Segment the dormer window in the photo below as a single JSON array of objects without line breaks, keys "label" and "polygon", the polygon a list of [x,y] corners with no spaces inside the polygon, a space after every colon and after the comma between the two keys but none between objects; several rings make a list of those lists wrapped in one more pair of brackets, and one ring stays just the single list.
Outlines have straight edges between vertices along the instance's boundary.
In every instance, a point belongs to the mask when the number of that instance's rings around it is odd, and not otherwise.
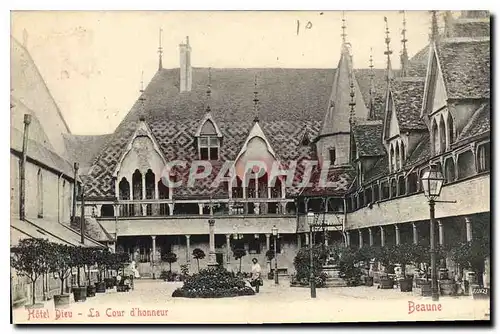
[{"label": "dormer window", "polygon": [[219,160],[220,141],[218,137],[214,136],[202,136],[198,138],[198,143],[200,160]]},{"label": "dormer window", "polygon": [[200,124],[196,133],[198,147],[199,159],[202,160],[219,160],[222,134],[217,126],[210,113],[207,113],[204,118]]}]

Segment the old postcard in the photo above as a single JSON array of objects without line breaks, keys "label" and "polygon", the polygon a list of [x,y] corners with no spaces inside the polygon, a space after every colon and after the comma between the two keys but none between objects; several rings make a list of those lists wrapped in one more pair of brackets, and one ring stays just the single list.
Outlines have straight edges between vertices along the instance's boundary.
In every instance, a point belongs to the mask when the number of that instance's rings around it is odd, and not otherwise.
[{"label": "old postcard", "polygon": [[10,241],[12,322],[16,324],[65,323],[145,323],[178,324],[400,322],[411,321],[490,320],[490,146],[490,13],[486,11],[240,11],[146,12],[134,11],[15,11],[11,13],[10,169],[11,191]]}]

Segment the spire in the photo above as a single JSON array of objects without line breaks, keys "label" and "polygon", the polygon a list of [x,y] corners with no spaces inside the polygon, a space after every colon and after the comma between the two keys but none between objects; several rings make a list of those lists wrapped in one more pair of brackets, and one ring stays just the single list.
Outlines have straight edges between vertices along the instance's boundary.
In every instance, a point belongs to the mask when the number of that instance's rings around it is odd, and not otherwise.
[{"label": "spire", "polygon": [[258,100],[257,82],[257,75],[255,75],[254,78],[254,100],[253,98],[254,106],[254,113],[255,115],[254,122],[258,122],[259,120],[259,111],[258,106],[259,98]]},{"label": "spire", "polygon": [[432,10],[434,11],[431,11],[432,16],[431,21],[431,33],[430,37],[431,41],[436,41],[439,35],[438,20],[437,16],[438,12],[439,11]]},{"label": "spire", "polygon": [[140,116],[139,120],[141,121],[145,121],[145,107],[144,103],[145,99],[144,94],[144,88],[143,73],[144,73],[142,70],[141,75],[141,84],[140,95],[139,100],[141,104]]},{"label": "spire", "polygon": [[389,31],[387,17],[384,17],[385,25],[385,32],[386,36],[385,41],[386,47],[387,47],[385,52],[384,50],[384,55],[386,55],[387,59],[387,81],[389,82],[392,78],[392,74],[391,57],[392,51],[390,48],[390,42],[391,40],[389,36]]},{"label": "spire", "polygon": [[402,38],[401,40],[402,44],[402,49],[400,57],[401,63],[401,74],[402,78],[407,76],[408,65],[409,59],[406,44],[408,40],[406,37],[406,18],[405,11],[402,11],[403,17],[403,28],[401,32]]},{"label": "spire", "polygon": [[159,31],[159,45],[158,49],[159,57],[159,68],[157,69],[161,70],[163,68],[162,65],[162,55],[163,51],[162,46],[162,28],[160,28]]},{"label": "spire", "polygon": [[208,114],[211,110],[210,104],[211,100],[211,67],[209,67],[208,70],[208,82],[206,94],[207,96],[207,102],[206,111]]},{"label": "spire", "polygon": [[370,66],[370,75],[369,73],[370,81],[370,88],[369,92],[370,96],[369,109],[369,114],[368,119],[371,120],[375,119],[374,106],[374,75],[373,54],[372,56],[373,51],[371,47],[370,50],[370,60],[369,58],[370,63],[369,68]]}]

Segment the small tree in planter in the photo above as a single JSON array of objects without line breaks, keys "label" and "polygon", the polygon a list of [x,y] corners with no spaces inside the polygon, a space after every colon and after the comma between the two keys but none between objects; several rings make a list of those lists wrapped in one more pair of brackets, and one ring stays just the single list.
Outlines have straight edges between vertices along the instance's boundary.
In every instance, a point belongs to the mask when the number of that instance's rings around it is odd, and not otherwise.
[{"label": "small tree in planter", "polygon": [[37,279],[43,274],[48,272],[50,268],[51,247],[48,241],[44,239],[21,239],[18,245],[11,248],[11,266],[16,269],[19,275],[27,277],[31,281],[32,287],[32,307],[37,307],[36,300],[36,292],[35,288]]},{"label": "small tree in planter", "polygon": [[416,245],[412,243],[402,243],[404,244],[395,245],[392,249],[393,255],[393,259],[394,263],[398,263],[401,267],[402,279],[400,279],[400,290],[403,292],[412,292],[412,285],[413,281],[411,277],[406,277],[406,266],[409,264],[414,263],[416,257],[417,249]]},{"label": "small tree in planter", "polygon": [[275,257],[275,255],[274,250],[270,249],[266,251],[265,255],[269,264],[269,268],[268,279],[273,279],[274,275],[271,266],[271,262]]},{"label": "small tree in planter", "polygon": [[69,305],[69,294],[64,294],[64,283],[66,279],[70,277],[71,273],[71,266],[72,266],[70,254],[72,247],[66,245],[55,243],[50,243],[50,251],[49,262],[50,270],[57,275],[61,285],[60,295],[54,295],[54,303],[56,308],[63,307],[61,306]]},{"label": "small tree in planter", "polygon": [[164,255],[166,256],[163,257],[163,261],[167,262],[169,265],[169,271],[172,272],[171,266],[173,262],[174,263],[177,262],[177,255],[175,253],[171,252],[168,253]]},{"label": "small tree in planter", "polygon": [[235,259],[235,260],[239,260],[239,273],[241,273],[241,266],[242,258],[247,255],[246,250],[244,249],[238,248],[233,250],[233,255]]},{"label": "small tree in planter", "polygon": [[377,252],[374,254],[377,261],[379,261],[384,267],[385,274],[380,276],[380,289],[392,289],[394,285],[394,280],[389,275],[394,274],[393,255],[393,246],[385,246],[379,248]]},{"label": "small tree in planter", "polygon": [[462,268],[465,269],[471,270],[475,273],[478,287],[483,288],[484,284],[483,280],[484,264],[485,259],[490,255],[490,243],[489,238],[482,238],[476,239],[470,242],[463,242],[452,248],[449,254],[452,260]]},{"label": "small tree in planter", "polygon": [[84,271],[86,268],[87,282],[87,297],[91,297],[95,296],[96,290],[96,286],[91,284],[91,267],[96,265],[97,255],[98,249],[96,248],[83,248],[82,251],[82,256]]},{"label": "small tree in planter", "polygon": [[195,248],[192,253],[194,260],[195,258],[197,262],[198,272],[200,271],[199,262],[200,259],[204,259],[205,258],[205,254],[203,250],[199,248]]},{"label": "small tree in planter", "polygon": [[359,251],[351,248],[346,248],[341,254],[339,261],[339,277],[345,280],[348,286],[356,286],[360,285],[361,280],[362,272],[360,268],[355,265],[362,262]]},{"label": "small tree in planter", "polygon": [[[309,284],[311,263],[310,262],[310,246],[302,248],[298,251],[293,263],[295,268],[296,274],[293,280],[292,285],[296,284],[305,286]],[[321,287],[325,283],[326,279],[323,274],[323,266],[326,261],[327,255],[328,257],[328,252],[323,245],[317,245],[313,247],[313,273],[317,283],[317,287]]]},{"label": "small tree in planter", "polygon": [[96,252],[96,263],[98,271],[98,281],[96,285],[96,292],[101,293],[105,292],[105,290],[108,286],[106,284],[105,277],[106,272],[110,265],[112,255],[108,248]]},{"label": "small tree in planter", "polygon": [[80,246],[76,247],[71,247],[69,252],[70,256],[71,267],[77,269],[77,287],[73,287],[73,292],[75,301],[85,301],[87,296],[87,290],[86,286],[82,286],[80,276],[81,274],[80,269],[85,266],[85,255],[86,250],[83,247]]}]

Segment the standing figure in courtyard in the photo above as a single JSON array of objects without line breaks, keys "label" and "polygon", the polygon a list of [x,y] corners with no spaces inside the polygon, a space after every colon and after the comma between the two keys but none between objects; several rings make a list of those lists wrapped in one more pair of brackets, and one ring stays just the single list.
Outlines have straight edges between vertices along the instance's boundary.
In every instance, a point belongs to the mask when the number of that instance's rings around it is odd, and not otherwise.
[{"label": "standing figure in courtyard", "polygon": [[261,276],[261,267],[259,263],[258,262],[257,258],[253,258],[252,260],[253,266],[252,264],[252,269],[251,286],[254,286],[255,288],[256,293],[259,293],[259,289],[262,284],[263,286],[263,282]]}]

